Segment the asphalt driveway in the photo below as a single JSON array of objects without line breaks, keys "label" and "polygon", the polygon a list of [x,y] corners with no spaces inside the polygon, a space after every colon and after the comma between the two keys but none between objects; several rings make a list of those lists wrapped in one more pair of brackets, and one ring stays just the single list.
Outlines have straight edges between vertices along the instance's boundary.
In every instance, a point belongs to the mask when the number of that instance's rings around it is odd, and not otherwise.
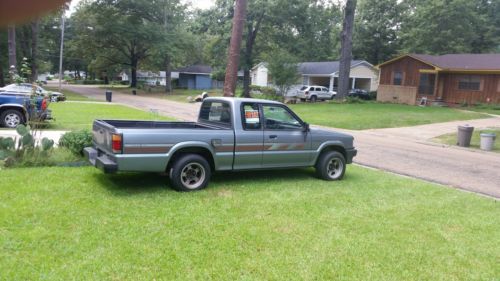
[{"label": "asphalt driveway", "polygon": [[[441,123],[411,127],[357,131],[339,130],[355,135],[355,144],[358,149],[358,156],[354,159],[355,163],[442,184],[461,189],[494,197],[500,199],[500,154],[453,147],[432,143],[428,139],[444,134],[456,131],[457,125],[462,124],[469,124],[479,128],[484,127],[500,126],[500,117],[491,117],[493,118],[467,121]],[[182,103],[156,98],[133,96],[129,94],[121,94],[114,90],[112,101],[144,110],[156,110],[160,114],[188,121],[196,120],[200,104],[194,104]],[[105,90],[87,86],[64,85],[64,88],[98,100],[105,100],[104,94]]]}]

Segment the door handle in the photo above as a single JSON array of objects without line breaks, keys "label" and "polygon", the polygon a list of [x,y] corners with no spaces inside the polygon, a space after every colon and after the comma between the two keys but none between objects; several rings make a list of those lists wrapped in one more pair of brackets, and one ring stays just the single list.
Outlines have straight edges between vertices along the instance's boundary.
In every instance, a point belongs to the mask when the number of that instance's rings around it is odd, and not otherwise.
[{"label": "door handle", "polygon": [[272,139],[276,139],[279,137],[276,135],[270,135],[269,138]]}]

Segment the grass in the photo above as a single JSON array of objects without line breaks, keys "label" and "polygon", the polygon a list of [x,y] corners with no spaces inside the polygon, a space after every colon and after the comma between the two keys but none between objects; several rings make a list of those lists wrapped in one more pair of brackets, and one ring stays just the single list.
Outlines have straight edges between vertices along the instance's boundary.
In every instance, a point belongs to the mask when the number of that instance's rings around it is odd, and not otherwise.
[{"label": "grass", "polygon": [[174,119],[161,116],[148,112],[120,105],[104,103],[73,103],[62,102],[58,103],[51,103],[50,108],[52,111],[52,115],[56,120],[49,123],[48,129],[55,130],[72,130],[87,129],[91,130],[92,122],[96,119],[117,119],[140,120],[172,120]]},{"label": "grass", "polygon": [[313,104],[309,103],[289,105],[303,120],[309,123],[319,125],[337,128],[360,130],[367,129],[401,127],[452,121],[459,120],[466,120],[484,118],[489,116],[480,113],[468,112],[450,108],[432,107],[423,107],[393,104],[387,104],[371,102],[356,104],[343,104],[327,102],[322,102]]},{"label": "grass", "polygon": [[497,201],[419,181],[352,166],[342,182],[326,182],[313,178],[313,170],[260,172],[216,175],[208,189],[194,193],[177,193],[166,187],[167,178],[156,175],[138,174],[105,175],[93,167],[79,168],[48,168],[3,170],[0,185],[0,280],[7,280],[334,280],[496,280],[500,275],[500,206]]},{"label": "grass", "polygon": [[[471,148],[480,149],[480,134],[483,133],[495,133],[497,137],[494,144],[493,151],[496,152],[500,152],[500,146],[499,142],[500,134],[500,128],[490,128],[486,129],[481,129],[479,130],[475,129],[472,136],[470,146]],[[450,134],[445,134],[433,139],[433,141],[449,145],[457,145],[457,133],[452,133]]]},{"label": "grass", "polygon": [[491,114],[498,115],[500,115],[500,104],[493,104],[489,105],[485,104],[480,104],[473,106],[465,108],[465,109],[473,111]]}]

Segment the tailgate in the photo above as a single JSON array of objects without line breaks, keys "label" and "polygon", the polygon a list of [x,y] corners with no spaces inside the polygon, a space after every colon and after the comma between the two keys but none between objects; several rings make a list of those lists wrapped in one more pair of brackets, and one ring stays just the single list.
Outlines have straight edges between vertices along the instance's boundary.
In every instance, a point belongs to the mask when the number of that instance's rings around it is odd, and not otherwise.
[{"label": "tailgate", "polygon": [[99,150],[104,151],[110,153],[112,153],[112,134],[115,133],[115,128],[111,125],[102,120],[95,120],[93,124],[93,140],[95,147]]}]

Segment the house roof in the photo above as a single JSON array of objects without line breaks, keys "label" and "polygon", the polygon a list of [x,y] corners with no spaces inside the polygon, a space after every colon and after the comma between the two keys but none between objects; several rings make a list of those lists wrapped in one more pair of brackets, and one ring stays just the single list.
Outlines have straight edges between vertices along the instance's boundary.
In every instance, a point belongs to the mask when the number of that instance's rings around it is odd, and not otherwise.
[{"label": "house roof", "polygon": [[[335,73],[339,71],[340,63],[339,61],[327,61],[325,62],[304,62],[298,64],[298,70],[301,74],[310,75],[329,75]],[[352,60],[351,63],[351,68],[356,66],[360,64],[366,64],[371,67],[373,66],[366,61],[360,60]]]},{"label": "house roof", "polygon": [[407,54],[381,64],[379,66],[385,65],[392,62],[407,56],[411,57],[433,66],[440,70],[453,71],[500,71],[500,54],[449,54],[437,56],[421,54]]},{"label": "house roof", "polygon": [[193,65],[181,68],[180,68],[174,71],[181,73],[203,74],[211,74],[212,72],[212,67],[207,65]]}]

